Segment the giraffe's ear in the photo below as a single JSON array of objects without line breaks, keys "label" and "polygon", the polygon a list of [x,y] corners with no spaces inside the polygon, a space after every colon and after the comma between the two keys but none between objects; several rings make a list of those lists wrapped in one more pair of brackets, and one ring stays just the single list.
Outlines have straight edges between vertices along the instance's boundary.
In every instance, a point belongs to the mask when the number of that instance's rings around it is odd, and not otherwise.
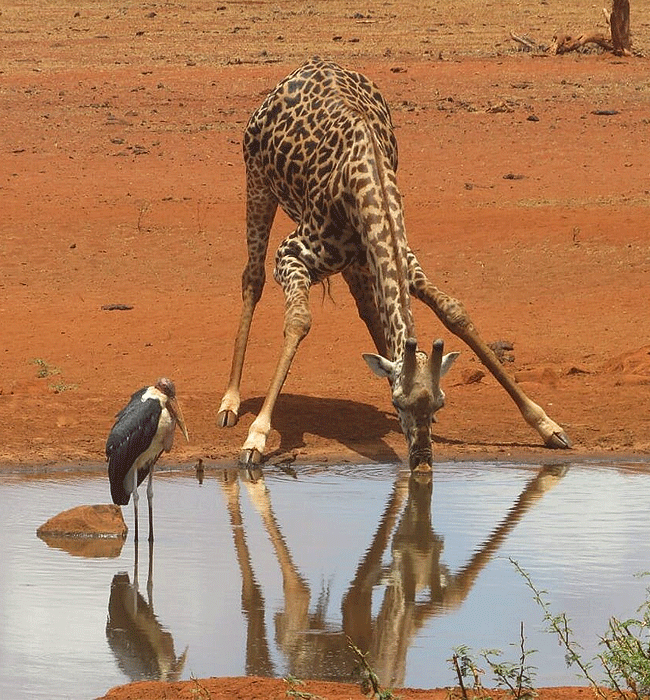
[{"label": "giraffe's ear", "polygon": [[452,352],[443,356],[441,364],[441,368],[440,377],[442,378],[449,370],[459,356],[461,352]]},{"label": "giraffe's ear", "polygon": [[379,355],[370,353],[364,353],[362,356],[374,374],[382,378],[388,378],[393,374],[394,368],[394,363]]}]

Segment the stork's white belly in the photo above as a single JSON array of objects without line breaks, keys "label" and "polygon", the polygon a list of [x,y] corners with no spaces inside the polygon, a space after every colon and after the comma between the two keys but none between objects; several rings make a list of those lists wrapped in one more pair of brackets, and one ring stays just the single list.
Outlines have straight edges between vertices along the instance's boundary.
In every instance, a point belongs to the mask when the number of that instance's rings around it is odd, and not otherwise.
[{"label": "stork's white belly", "polygon": [[[150,445],[135,461],[132,467],[124,479],[124,487],[127,492],[132,493],[134,476],[134,471],[151,468],[159,456],[164,451],[169,452],[172,448],[175,426],[175,421],[166,407],[163,407],[158,424],[158,428]],[[154,397],[150,395],[150,392],[146,392],[142,398],[143,401]]]}]

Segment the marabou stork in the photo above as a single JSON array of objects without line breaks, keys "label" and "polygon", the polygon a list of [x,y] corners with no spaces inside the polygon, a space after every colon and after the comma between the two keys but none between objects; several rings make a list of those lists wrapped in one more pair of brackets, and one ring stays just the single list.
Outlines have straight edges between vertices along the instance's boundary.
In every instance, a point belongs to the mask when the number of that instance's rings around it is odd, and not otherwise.
[{"label": "marabou stork", "polygon": [[161,378],[152,386],[144,387],[132,395],[129,404],[117,414],[115,423],[107,439],[106,448],[111,495],[115,504],[126,505],[133,493],[135,541],[138,541],[138,496],[137,487],[149,476],[147,490],[149,517],[149,541],[153,541],[153,516],[152,509],[153,489],[152,480],[155,464],[163,451],[170,452],[177,423],[188,442],[188,435],[181,410],[175,395],[175,387],[171,379]]}]

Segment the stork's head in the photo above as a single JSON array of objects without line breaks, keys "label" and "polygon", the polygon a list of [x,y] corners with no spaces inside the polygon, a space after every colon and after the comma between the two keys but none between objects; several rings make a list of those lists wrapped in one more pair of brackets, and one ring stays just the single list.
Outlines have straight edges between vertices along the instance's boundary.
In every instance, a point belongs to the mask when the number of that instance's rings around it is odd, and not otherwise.
[{"label": "stork's head", "polygon": [[456,352],[443,355],[443,340],[434,341],[431,356],[417,349],[417,341],[411,338],[406,341],[403,356],[395,361],[391,361],[379,355],[371,354],[363,354],[364,358],[374,373],[389,380],[391,387],[393,404],[397,410],[402,430],[407,442],[409,457],[409,465],[412,472],[430,473],[432,468],[431,423],[436,420],[435,414],[444,405],[445,395],[440,386],[440,380],[448,371],[460,353]]},{"label": "stork's head", "polygon": [[173,381],[165,377],[161,377],[156,381],[155,388],[167,397],[166,407],[185,437],[189,443],[189,438],[181,408],[176,398],[175,387]]}]

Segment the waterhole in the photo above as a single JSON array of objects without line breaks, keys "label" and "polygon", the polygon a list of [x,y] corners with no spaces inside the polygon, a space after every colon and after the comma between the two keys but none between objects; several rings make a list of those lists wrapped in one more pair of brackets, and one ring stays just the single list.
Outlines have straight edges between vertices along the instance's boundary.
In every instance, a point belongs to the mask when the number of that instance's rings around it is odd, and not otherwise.
[{"label": "waterhole", "polygon": [[[587,684],[565,662],[565,652],[547,630],[544,615],[516,564],[526,571],[554,613],[565,612],[585,660],[593,658],[610,616],[630,617],[645,598],[648,580],[636,575],[650,569],[650,462],[632,460],[622,463],[531,465],[462,462],[437,464],[432,485],[412,481],[398,465],[300,467],[294,474],[268,468],[262,476],[234,470],[208,470],[200,484],[192,470],[172,470],[155,473],[156,541],[151,549],[145,539],[136,548],[132,539],[133,507],[123,507],[130,534],[122,546],[96,551],[68,551],[47,545],[36,536],[36,528],[57,512],[79,505],[110,502],[107,479],[100,474],[11,475],[0,479],[0,698],[91,698],[105,693],[111,686],[142,679],[181,679],[252,674],[353,681],[355,665],[348,638],[363,652],[385,686],[438,687],[456,683],[449,660],[455,647],[468,646],[477,658],[482,649],[501,649],[504,660],[519,660],[521,623],[536,686]],[[147,534],[146,495],[141,487],[141,534]]]}]

